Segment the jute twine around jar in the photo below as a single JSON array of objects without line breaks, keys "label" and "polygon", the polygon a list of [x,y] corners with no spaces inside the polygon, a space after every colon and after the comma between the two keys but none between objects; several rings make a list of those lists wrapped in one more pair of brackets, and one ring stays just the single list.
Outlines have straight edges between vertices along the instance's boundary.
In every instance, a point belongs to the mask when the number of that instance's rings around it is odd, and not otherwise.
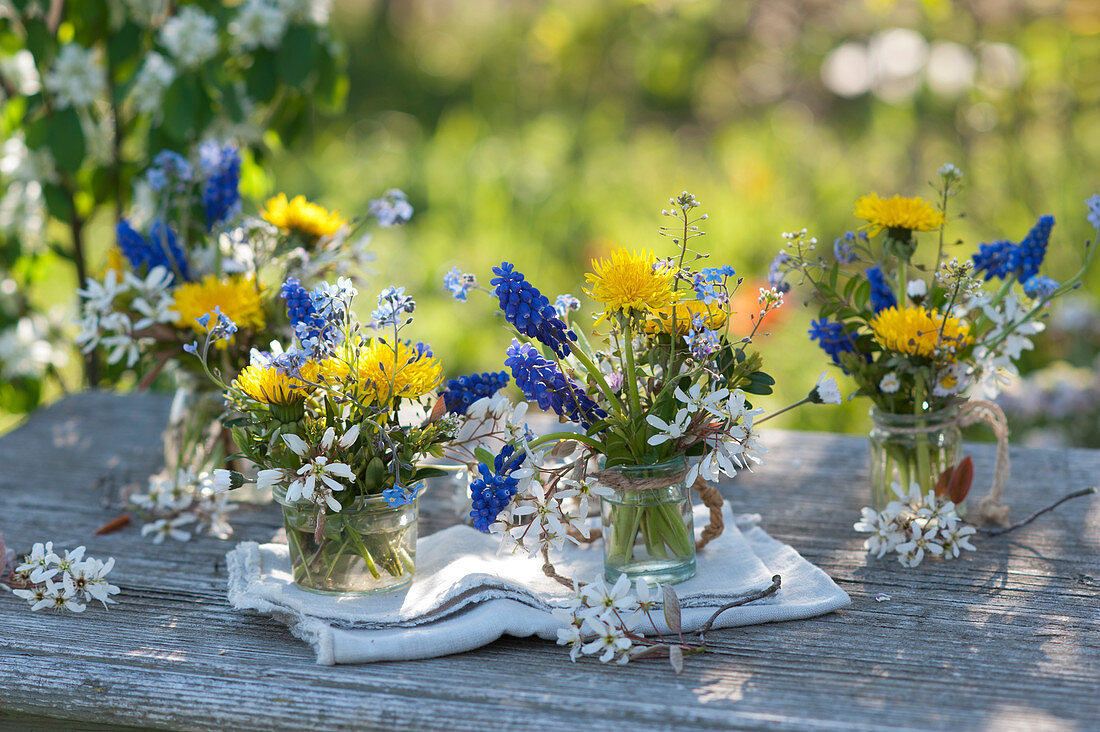
[{"label": "jute twine around jar", "polygon": [[[626,476],[621,472],[613,470],[601,470],[591,475],[603,485],[614,490],[624,492],[652,490],[659,490],[684,480],[688,472],[686,468],[673,474],[656,477],[639,479]],[[695,543],[696,550],[700,550],[711,541],[721,535],[724,529],[722,513],[723,500],[719,491],[702,478],[698,476],[692,485],[693,489],[699,493],[700,499],[709,511],[709,522],[702,532],[700,537]],[[597,539],[601,532],[594,529],[590,540]]]},{"label": "jute twine around jar", "polygon": [[[961,406],[956,416],[947,424],[953,424],[961,429],[979,423],[984,423],[990,427],[997,439],[997,447],[994,471],[990,492],[978,504],[976,511],[978,523],[1008,524],[1009,507],[1002,503],[1002,494],[1010,473],[1010,464],[1008,444],[1008,426],[1005,414],[996,403],[985,400],[970,400]],[[916,435],[938,432],[943,429],[943,422],[929,426],[919,427],[889,427],[892,433]]]},{"label": "jute twine around jar", "polygon": [[[615,490],[622,491],[660,490],[683,480],[688,472],[686,468],[673,474],[659,477],[641,479],[629,478],[618,471],[604,470],[590,474],[600,483]],[[723,500],[719,491],[702,478],[698,476],[691,487],[699,493],[702,502],[709,510],[709,523],[703,530],[700,537],[695,543],[696,551],[700,550],[724,532],[724,524],[722,513]],[[542,571],[548,577],[567,587],[573,587],[571,580],[558,573],[549,555],[548,549],[544,547],[542,551],[543,563]],[[586,536],[572,529],[569,532],[570,536],[579,543],[590,543],[602,537],[602,528],[591,528]]]}]

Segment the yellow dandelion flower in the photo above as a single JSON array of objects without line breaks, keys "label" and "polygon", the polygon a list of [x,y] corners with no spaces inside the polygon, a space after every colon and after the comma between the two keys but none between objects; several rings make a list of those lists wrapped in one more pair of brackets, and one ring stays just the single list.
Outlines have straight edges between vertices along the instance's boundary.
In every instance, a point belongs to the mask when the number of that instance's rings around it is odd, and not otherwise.
[{"label": "yellow dandelion flower", "polygon": [[[219,279],[209,274],[200,282],[183,283],[174,291],[175,301],[174,310],[179,314],[175,323],[181,327],[191,327],[196,333],[203,334],[205,330],[196,319],[215,310],[215,306],[241,329],[261,329],[266,324],[259,293],[251,278],[236,276]],[[223,341],[218,346],[225,346]]]},{"label": "yellow dandelion flower", "polygon": [[958,351],[972,343],[969,325],[952,316],[943,316],[939,311],[922,307],[900,308],[894,306],[881,311],[869,322],[876,340],[883,348],[896,353],[927,358],[942,357],[951,362],[956,361]]},{"label": "yellow dandelion flower", "polygon": [[357,385],[367,403],[375,402],[390,407],[399,398],[415,399],[435,389],[442,381],[443,372],[441,362],[435,357],[421,354],[417,346],[399,340],[395,347],[382,338],[374,340],[357,358],[355,366]]},{"label": "yellow dandelion flower", "polygon": [[889,199],[883,199],[873,193],[862,197],[855,204],[855,216],[869,222],[869,235],[874,236],[883,230],[929,231],[937,229],[945,223],[943,215],[931,204],[924,201],[921,197],[906,198],[896,195]]},{"label": "yellow dandelion flower", "polygon": [[[264,365],[253,363],[239,373],[233,384],[247,395],[263,403],[278,406],[284,406],[303,401],[308,393],[310,388],[305,381],[282,373],[274,365]],[[302,367],[302,375],[312,381],[306,373],[307,367],[312,366],[316,371],[316,363],[310,362]]]},{"label": "yellow dandelion flower", "polygon": [[330,212],[320,205],[310,202],[300,195],[288,201],[287,196],[281,193],[266,202],[266,206],[262,213],[263,219],[283,230],[300,232],[312,237],[331,236],[347,222],[335,210]]},{"label": "yellow dandelion flower", "polygon": [[102,273],[104,276],[107,271],[114,270],[120,279],[123,273],[130,269],[122,253],[121,249],[117,246],[113,246],[108,249],[107,256],[107,261]]},{"label": "yellow dandelion flower", "polygon": [[728,313],[720,307],[697,300],[685,300],[674,305],[670,305],[653,312],[647,321],[645,329],[647,333],[654,334],[659,333],[670,334],[674,323],[673,312],[675,308],[675,326],[678,334],[684,334],[689,331],[696,317],[701,317],[706,327],[712,330],[716,330],[724,326],[728,318]]},{"label": "yellow dandelion flower", "polygon": [[585,294],[604,305],[604,311],[597,321],[597,325],[614,313],[623,313],[629,315],[639,315],[659,310],[672,305],[676,298],[673,288],[673,272],[671,267],[658,265],[655,255],[650,251],[638,250],[630,251],[625,248],[620,248],[612,252],[609,259],[592,259],[593,272],[586,274],[588,288],[584,289]]}]

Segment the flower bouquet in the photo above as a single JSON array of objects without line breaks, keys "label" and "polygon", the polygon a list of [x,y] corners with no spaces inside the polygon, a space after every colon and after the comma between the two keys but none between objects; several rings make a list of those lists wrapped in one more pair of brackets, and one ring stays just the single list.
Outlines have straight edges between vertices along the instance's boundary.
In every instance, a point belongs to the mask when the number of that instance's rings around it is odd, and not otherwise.
[{"label": "flower bouquet", "polygon": [[[190,359],[179,359],[180,348],[205,333],[199,319],[215,310],[234,322],[237,332],[217,344],[216,355],[224,370],[247,359],[250,348],[290,334],[290,326],[272,283],[281,283],[290,275],[308,279],[346,272],[368,260],[367,237],[358,233],[371,217],[386,227],[407,221],[412,211],[402,194],[392,191],[371,204],[370,215],[351,223],[300,196],[290,200],[280,194],[268,202],[260,218],[243,215],[239,188],[242,160],[235,146],[206,142],[199,146],[194,160],[171,151],[161,151],[135,187],[134,215],[117,223],[117,242],[102,280],[89,279],[81,294],[82,314],[77,341],[87,353],[101,348],[116,379],[123,369],[135,368],[142,374],[140,388],[148,387],[167,368],[179,389],[166,436],[169,484],[149,491],[172,500],[135,500],[131,507],[145,519],[165,526],[195,520],[194,504],[205,501],[208,486],[182,478],[208,475],[233,450],[230,436],[217,425],[224,404]],[[167,534],[177,538],[190,536],[182,530]]]},{"label": "flower bouquet", "polygon": [[[871,470],[873,507],[881,511],[895,496],[890,484],[896,483],[906,496],[914,485],[918,495],[942,494],[948,482],[942,478],[958,466],[962,427],[982,420],[992,425],[1000,443],[993,491],[979,506],[979,519],[1005,523],[1008,510],[998,502],[1007,473],[1007,429],[1002,411],[990,401],[1017,371],[1014,362],[1033,345],[1028,338],[1044,329],[1040,320],[1052,301],[1078,286],[1096,250],[1086,244],[1080,271],[1061,284],[1040,272],[1054,225],[1053,216],[1043,216],[1019,243],[1003,240],[981,245],[978,251],[961,260],[950,253],[945,231],[949,217],[948,204],[960,188],[962,173],[949,163],[940,168],[934,204],[918,198],[863,196],[856,204],[855,215],[867,222],[863,230],[835,239],[831,259],[816,254],[817,241],[804,230],[784,235],[788,243],[773,263],[773,285],[786,290],[789,276],[812,287],[820,316],[811,322],[810,337],[859,385],[858,393],[872,399]],[[959,504],[966,496],[962,494],[951,496]]]},{"label": "flower bouquet", "polygon": [[[507,545],[543,555],[547,574],[561,580],[549,560],[548,550],[595,537],[586,527],[589,499],[600,496],[606,578],[615,583],[622,573],[651,583],[678,582],[694,575],[696,543],[692,524],[691,487],[700,490],[711,509],[712,524],[703,532],[702,544],[721,532],[720,495],[706,484],[761,460],[754,421],[761,412],[748,401],[748,394],[769,394],[773,381],[762,369],[761,355],[749,346],[767,313],[783,304],[778,290],[761,290],[751,334],[730,333],[730,296],[741,283],[731,267],[695,268],[704,256],[689,249],[689,241],[701,235],[694,196],[684,192],[664,214],[677,220],[677,227],[660,230],[675,243],[674,257],[661,259],[651,252],[619,249],[605,259],[594,260],[584,293],[599,306],[590,336],[571,324],[582,303],[570,295],[559,296],[554,306],[509,262],[495,268],[491,292],[515,334],[505,362],[523,395],[577,428],[533,437],[527,433],[509,441],[495,455],[480,449],[479,477],[472,483],[474,527],[500,533]],[[474,276],[452,270],[444,282],[463,301],[470,289],[479,289]]]},{"label": "flower bouquet", "polygon": [[[334,284],[324,284],[308,292],[295,279],[287,279],[281,291],[296,333],[297,346],[283,351],[275,341],[268,352],[253,350],[250,363],[227,384],[210,360],[217,343],[233,336],[236,326],[223,313],[201,318],[207,336],[196,353],[208,375],[223,391],[236,418],[227,422],[242,455],[260,468],[256,479],[262,487],[271,487],[282,506],[294,578],[299,587],[318,592],[363,594],[395,589],[410,582],[414,573],[418,494],[423,480],[443,473],[422,463],[429,455],[438,457],[457,429],[456,419],[446,417],[429,394],[442,382],[442,366],[428,346],[401,338],[416,303],[400,288],[390,287],[381,293],[370,326],[359,323],[351,312],[356,289],[342,277]],[[242,473],[218,470],[219,480],[232,489],[246,481]]]}]

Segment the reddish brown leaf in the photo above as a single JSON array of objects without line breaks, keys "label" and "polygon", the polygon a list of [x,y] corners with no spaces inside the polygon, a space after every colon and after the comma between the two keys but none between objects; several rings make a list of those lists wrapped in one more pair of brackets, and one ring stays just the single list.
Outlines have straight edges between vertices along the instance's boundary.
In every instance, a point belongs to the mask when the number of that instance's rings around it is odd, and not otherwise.
[{"label": "reddish brown leaf", "polygon": [[947,493],[949,482],[955,469],[954,467],[948,467],[939,476],[934,487],[934,492],[936,496],[942,496]]},{"label": "reddish brown leaf", "polygon": [[439,420],[446,413],[447,407],[446,402],[443,396],[439,396],[434,404],[428,420],[429,423],[433,423]]},{"label": "reddish brown leaf", "polygon": [[94,535],[102,535],[112,533],[120,530],[131,524],[131,516],[128,514],[123,514],[100,526],[94,533]]},{"label": "reddish brown leaf", "polygon": [[971,488],[974,475],[974,468],[972,458],[968,455],[956,466],[950,479],[947,491],[951,500],[957,504],[963,502],[966,498]]}]

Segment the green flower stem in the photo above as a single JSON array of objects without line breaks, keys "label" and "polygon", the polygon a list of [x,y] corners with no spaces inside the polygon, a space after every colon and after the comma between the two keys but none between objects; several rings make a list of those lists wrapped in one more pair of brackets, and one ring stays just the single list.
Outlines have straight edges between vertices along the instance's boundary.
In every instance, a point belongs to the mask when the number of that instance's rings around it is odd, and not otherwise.
[{"label": "green flower stem", "polygon": [[624,319],[623,325],[624,337],[624,348],[626,364],[626,373],[623,378],[627,383],[628,392],[634,416],[640,416],[642,412],[637,382],[637,378],[633,348],[633,333],[628,319]]},{"label": "green flower stem", "polygon": [[374,579],[380,579],[381,575],[377,568],[377,564],[370,552],[356,532],[346,527],[345,529],[350,535],[357,551],[366,564],[369,571]]},{"label": "green flower stem", "polygon": [[314,581],[309,570],[308,562],[305,559],[298,532],[292,528],[287,531],[288,541],[291,545],[292,551],[297,554],[301,561],[297,563],[294,562],[292,557],[292,565],[296,564],[304,571],[306,578],[308,584],[313,585]]},{"label": "green flower stem", "polygon": [[610,387],[602,373],[585,352],[577,347],[571,350],[572,355],[583,365],[585,369],[596,381],[602,393],[619,416],[624,419],[628,419],[628,414],[624,406]]},{"label": "green flower stem", "polygon": [[583,444],[599,452],[603,451],[603,445],[593,438],[582,433],[578,433],[565,431],[560,431],[543,435],[530,442],[529,447],[534,448],[549,441],[562,440],[574,440]]},{"label": "green flower stem", "polygon": [[[921,431],[916,435],[917,471],[916,481],[921,487],[922,494],[926,492],[926,488],[932,488],[931,465],[929,440],[927,432]],[[925,399],[925,385],[923,380],[918,378],[915,382],[914,414],[919,418],[923,413],[923,406]],[[924,420],[918,423],[918,427],[925,427]],[[910,485],[906,483],[903,487],[908,490]]]}]

